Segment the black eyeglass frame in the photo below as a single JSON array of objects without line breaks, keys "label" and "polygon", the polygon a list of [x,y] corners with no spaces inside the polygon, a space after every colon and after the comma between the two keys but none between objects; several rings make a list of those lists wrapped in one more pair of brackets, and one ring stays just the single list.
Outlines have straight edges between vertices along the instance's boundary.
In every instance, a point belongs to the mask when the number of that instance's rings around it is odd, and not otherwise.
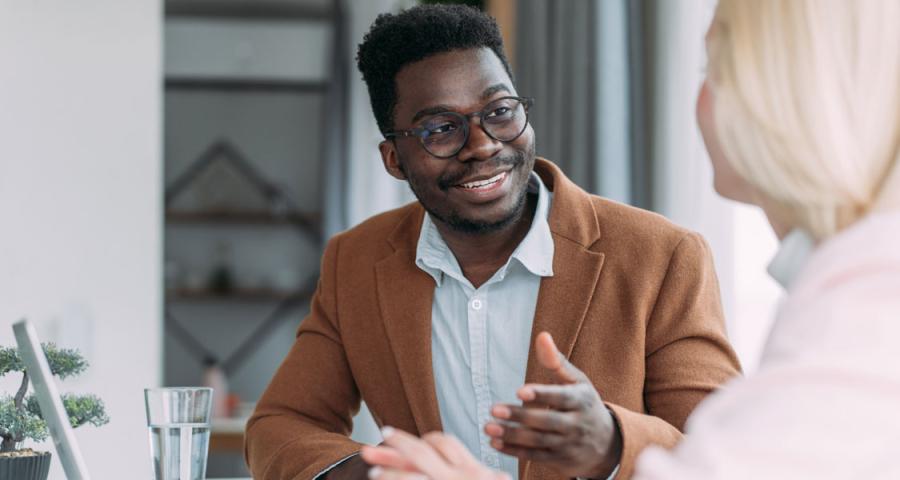
[{"label": "black eyeglass frame", "polygon": [[[386,139],[415,136],[424,150],[429,154],[437,158],[446,159],[456,156],[468,143],[470,132],[469,124],[472,117],[479,117],[479,127],[492,139],[505,143],[513,142],[523,134],[529,125],[529,111],[534,103],[534,97],[505,96],[491,101],[480,111],[465,114],[449,111],[430,115],[423,120],[423,124],[430,118],[442,115],[450,115],[460,118],[464,136],[460,146],[450,155],[437,155],[430,151],[425,144],[425,139],[429,136],[424,134],[429,130],[421,126],[406,130],[394,131],[383,133]],[[497,102],[510,99],[518,101],[525,110],[525,121],[522,128],[515,136],[506,140],[497,138],[484,127],[483,118],[488,113],[488,107]]]}]

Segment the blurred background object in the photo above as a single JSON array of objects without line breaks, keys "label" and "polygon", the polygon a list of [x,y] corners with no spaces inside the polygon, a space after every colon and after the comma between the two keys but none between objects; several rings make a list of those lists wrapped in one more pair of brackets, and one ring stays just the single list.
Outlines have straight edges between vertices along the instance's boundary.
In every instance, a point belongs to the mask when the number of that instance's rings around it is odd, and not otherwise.
[{"label": "blurred background object", "polygon": [[342,138],[329,139],[330,134],[345,130],[346,77],[343,73],[346,19],[342,3],[329,0],[278,1],[170,0],[164,4],[164,98],[165,258],[206,281],[199,285],[176,285],[165,294],[164,379],[165,385],[206,385],[216,388],[214,424],[210,444],[209,476],[243,476],[242,435],[244,418],[233,416],[227,398],[234,406],[257,399],[292,342],[294,331],[306,312],[315,285],[323,240],[321,223],[325,213],[326,158],[340,155]]},{"label": "blurred background object", "polygon": [[[77,432],[91,467],[101,479],[149,462],[141,394],[143,387],[212,384],[227,388],[214,429],[209,477],[246,475],[240,452],[244,420],[293,341],[296,328],[307,311],[325,239],[375,214],[413,200],[407,186],[384,173],[377,147],[380,136],[355,61],[356,47],[377,15],[415,5],[415,0],[84,0],[80,2],[6,0],[0,3],[0,62],[6,67],[0,83],[0,232],[0,344],[12,342],[11,323],[27,315],[47,340],[82,350],[93,367],[85,377],[63,384],[64,389],[93,391],[105,399],[113,422],[102,430]],[[720,200],[712,190],[711,172],[694,118],[694,103],[705,63],[703,37],[714,8],[714,0],[487,0],[462,2],[490,12],[501,26],[520,94],[536,97],[532,118],[539,150],[586,190],[658,212],[705,235],[714,250],[732,340],[748,370],[753,370],[779,291],[759,267],[773,254],[776,243],[758,212]],[[378,441],[378,435],[364,409],[354,435],[362,441]],[[113,438],[119,455],[102,462]]]}]

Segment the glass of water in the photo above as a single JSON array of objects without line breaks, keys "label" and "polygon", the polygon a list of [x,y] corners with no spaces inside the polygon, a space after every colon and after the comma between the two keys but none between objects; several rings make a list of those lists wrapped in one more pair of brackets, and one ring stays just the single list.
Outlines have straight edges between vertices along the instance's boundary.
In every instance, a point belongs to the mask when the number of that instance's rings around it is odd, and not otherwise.
[{"label": "glass of water", "polygon": [[148,425],[150,433],[150,443],[156,480],[205,480],[210,430],[211,403],[213,390],[209,388],[189,388],[162,388],[148,389],[144,390]]}]

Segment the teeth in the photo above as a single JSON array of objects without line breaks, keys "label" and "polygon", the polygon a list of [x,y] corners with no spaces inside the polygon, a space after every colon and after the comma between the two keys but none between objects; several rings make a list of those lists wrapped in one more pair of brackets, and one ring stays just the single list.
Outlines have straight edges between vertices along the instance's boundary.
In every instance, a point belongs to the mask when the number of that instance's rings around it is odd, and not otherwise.
[{"label": "teeth", "polygon": [[502,179],[505,174],[505,172],[497,175],[491,178],[485,180],[467,183],[460,185],[464,188],[471,189],[475,188],[479,188],[485,186],[495,183],[501,179]]}]

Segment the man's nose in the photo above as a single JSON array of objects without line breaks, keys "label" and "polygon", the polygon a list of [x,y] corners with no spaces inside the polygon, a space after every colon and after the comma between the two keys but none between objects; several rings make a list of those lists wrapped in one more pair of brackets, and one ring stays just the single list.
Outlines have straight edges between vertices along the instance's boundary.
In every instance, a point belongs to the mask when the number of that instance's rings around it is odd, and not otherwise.
[{"label": "man's nose", "polygon": [[503,143],[490,137],[481,126],[481,118],[473,116],[469,120],[469,136],[466,143],[457,155],[458,160],[462,162],[487,160],[491,158],[502,149]]}]

